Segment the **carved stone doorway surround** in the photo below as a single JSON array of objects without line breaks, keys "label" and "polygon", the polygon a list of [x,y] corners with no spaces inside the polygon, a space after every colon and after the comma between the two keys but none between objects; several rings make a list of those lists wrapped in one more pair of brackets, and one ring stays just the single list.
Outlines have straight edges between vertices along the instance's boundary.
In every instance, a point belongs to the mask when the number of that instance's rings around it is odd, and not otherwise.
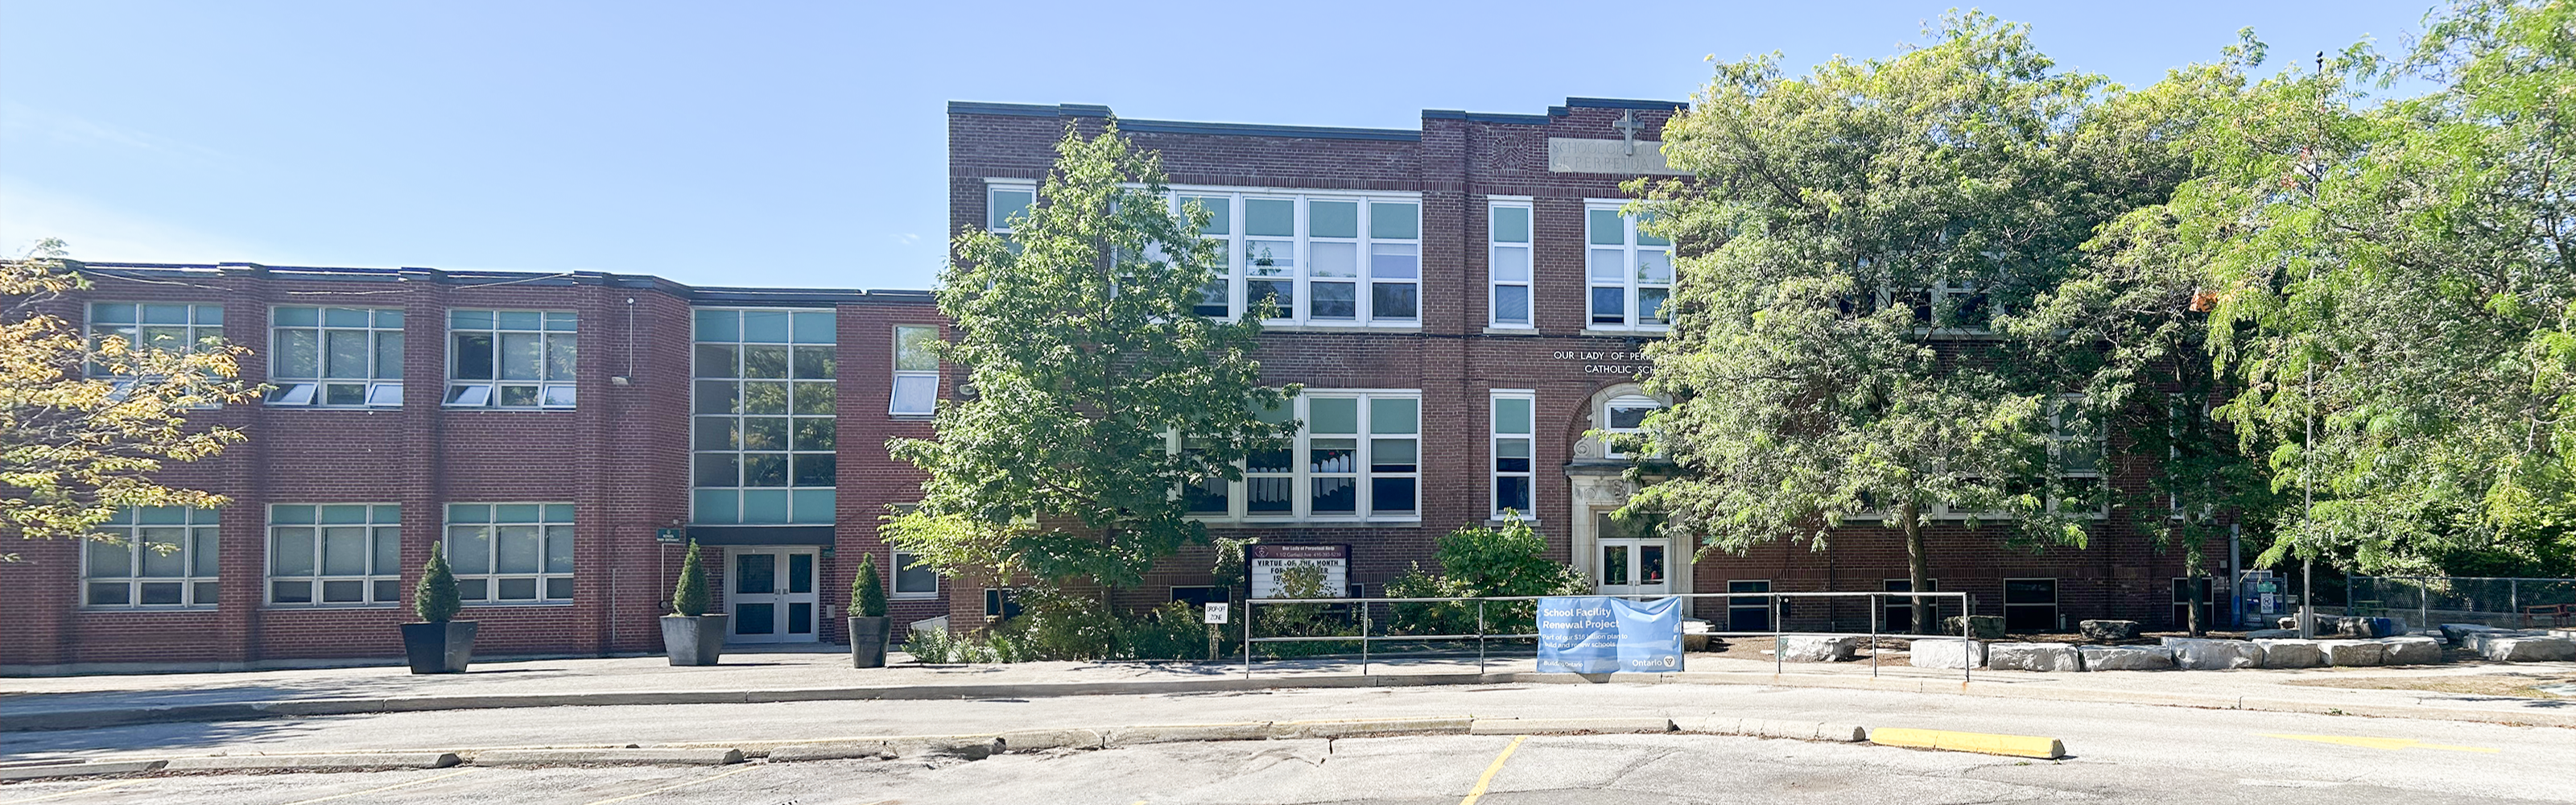
[{"label": "carved stone doorway surround", "polygon": [[[1621,477],[1630,461],[1605,457],[1606,450],[1600,439],[1586,434],[1606,426],[1609,401],[1625,396],[1646,395],[1642,387],[1634,383],[1619,383],[1599,389],[1589,398],[1567,437],[1573,439],[1572,459],[1564,468],[1570,483],[1571,565],[1597,581],[1600,573],[1600,545],[1603,516],[1623,506],[1635,491],[1635,485]],[[1667,544],[1668,577],[1675,592],[1693,592],[1695,545]],[[1686,617],[1694,617],[1694,599],[1682,599],[1681,606]]]}]

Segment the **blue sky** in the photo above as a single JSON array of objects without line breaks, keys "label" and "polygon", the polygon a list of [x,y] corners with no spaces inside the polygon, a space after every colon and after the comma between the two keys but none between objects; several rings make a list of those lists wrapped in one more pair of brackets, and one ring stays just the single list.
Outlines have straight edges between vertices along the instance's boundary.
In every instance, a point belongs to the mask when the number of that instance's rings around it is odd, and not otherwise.
[{"label": "blue sky", "polygon": [[[80,259],[639,272],[705,285],[928,287],[943,257],[946,100],[1105,104],[1131,118],[1415,128],[1423,108],[1536,113],[1568,96],[1685,99],[1709,74],[1704,60],[1779,50],[1793,70],[1833,57],[1890,55],[1951,4],[1938,2],[1674,3],[954,3],[136,2],[0,2],[0,245],[14,255],[42,236],[64,237]],[[1988,2],[1984,10],[2033,25],[2036,42],[2060,63],[2142,86],[2176,65],[2210,58],[2247,25],[2272,44],[2277,68],[2367,37],[2396,48],[2419,30],[2428,2],[2165,2]]]}]

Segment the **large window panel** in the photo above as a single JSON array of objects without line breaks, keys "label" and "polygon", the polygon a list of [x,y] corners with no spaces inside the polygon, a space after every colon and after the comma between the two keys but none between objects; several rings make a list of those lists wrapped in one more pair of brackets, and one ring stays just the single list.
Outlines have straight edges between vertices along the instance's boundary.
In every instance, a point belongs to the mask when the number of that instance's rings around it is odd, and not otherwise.
[{"label": "large window panel", "polygon": [[[1296,419],[1305,423],[1300,432],[1279,449],[1253,451],[1243,464],[1243,480],[1205,479],[1180,490],[1192,515],[1214,519],[1240,519],[1247,522],[1418,519],[1422,461],[1420,397],[1417,391],[1309,391],[1280,409],[1254,412],[1261,420],[1276,423]],[[1190,439],[1178,439],[1176,449],[1190,449]]]},{"label": "large window panel", "polygon": [[284,406],[397,407],[401,404],[404,313],[398,309],[286,306],[272,309],[272,339],[269,404]]},{"label": "large window panel", "polygon": [[741,309],[702,308],[695,311],[692,423],[692,521],[707,524],[833,523],[833,501],[837,488],[835,318],[829,310]]},{"label": "large window panel", "polygon": [[1674,279],[1670,240],[1642,231],[1643,218],[1622,215],[1620,201],[1596,201],[1588,203],[1585,216],[1588,327],[1595,329],[1662,330],[1670,324],[1667,307]]},{"label": "large window panel", "polygon": [[1200,236],[1218,242],[1224,259],[1197,309],[1203,315],[1231,317],[1267,302],[1275,305],[1273,322],[1282,324],[1418,326],[1422,303],[1420,205],[1415,194],[1290,194],[1190,189],[1174,194],[1175,208],[1199,207],[1211,215]]},{"label": "large window panel", "polygon": [[268,605],[272,607],[330,607],[393,606],[401,602],[400,506],[392,504],[274,504],[269,507],[269,548]]},{"label": "large window panel", "polygon": [[449,313],[450,381],[444,404],[451,407],[568,408],[574,404],[577,355],[577,314],[566,311],[541,311],[458,309]]},{"label": "large window panel", "polygon": [[1488,207],[1489,238],[1488,257],[1488,279],[1491,287],[1489,325],[1500,328],[1521,328],[1535,326],[1531,308],[1532,280],[1532,208],[1528,202],[1493,202]]},{"label": "large window panel", "polygon": [[91,528],[112,540],[91,539],[84,544],[82,571],[82,607],[97,609],[175,609],[212,607],[218,603],[219,536],[215,510],[183,507],[131,507],[117,510],[108,521]]},{"label": "large window panel", "polygon": [[459,598],[467,604],[529,604],[570,602],[574,596],[575,552],[573,504],[567,503],[460,503],[447,505],[445,550],[458,583]]}]

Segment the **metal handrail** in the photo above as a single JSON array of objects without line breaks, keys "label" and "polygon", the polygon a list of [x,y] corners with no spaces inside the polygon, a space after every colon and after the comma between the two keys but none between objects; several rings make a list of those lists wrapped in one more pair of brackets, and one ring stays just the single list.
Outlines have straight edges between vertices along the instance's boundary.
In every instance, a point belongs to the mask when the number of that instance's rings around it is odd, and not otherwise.
[{"label": "metal handrail", "polygon": [[[1878,674],[1879,619],[1885,606],[1876,604],[1879,598],[1959,598],[1963,641],[1973,640],[1971,620],[1972,597],[1966,592],[1920,592],[1853,591],[1849,592],[1680,593],[1654,595],[1430,597],[1374,598],[1244,598],[1243,651],[1244,672],[1248,680],[1252,673],[1252,647],[1253,643],[1360,642],[1364,677],[1371,662],[1370,646],[1375,641],[1415,642],[1474,639],[1478,644],[1479,674],[1487,668],[1487,642],[1491,639],[1534,639],[1539,634],[1494,634],[1486,632],[1486,601],[1519,602],[1561,597],[1604,597],[1638,600],[1677,598],[1765,598],[1772,632],[1706,632],[1711,636],[1760,636],[1766,634],[1774,638],[1775,675],[1784,671],[1784,654],[1777,645],[1780,637],[1791,635],[1861,636],[1857,633],[1783,631],[1779,608],[1785,598],[1871,598],[1869,612],[1873,678]],[[1372,604],[1433,603],[1462,603],[1477,602],[1478,632],[1473,634],[1417,635],[1372,635],[1369,609]],[[1253,637],[1257,622],[1253,607],[1260,604],[1359,605],[1360,635]],[[1972,680],[1974,649],[1963,643],[1963,681]]]}]

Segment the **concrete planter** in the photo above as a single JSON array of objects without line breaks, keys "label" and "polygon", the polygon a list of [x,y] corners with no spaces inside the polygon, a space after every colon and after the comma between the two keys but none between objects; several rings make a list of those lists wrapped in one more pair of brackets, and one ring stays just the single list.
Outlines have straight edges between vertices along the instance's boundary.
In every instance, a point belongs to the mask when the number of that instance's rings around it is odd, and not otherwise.
[{"label": "concrete planter", "polygon": [[467,670],[479,624],[471,621],[449,621],[400,624],[408,663],[414,674],[462,673]]},{"label": "concrete planter", "polygon": [[882,616],[872,617],[854,616],[847,618],[848,632],[850,636],[853,664],[854,668],[878,668],[884,666],[890,634],[890,618]]},{"label": "concrete planter", "polygon": [[676,666],[698,666],[719,664],[727,633],[729,615],[705,615],[697,616],[669,615],[660,618],[664,644],[670,664]]}]

